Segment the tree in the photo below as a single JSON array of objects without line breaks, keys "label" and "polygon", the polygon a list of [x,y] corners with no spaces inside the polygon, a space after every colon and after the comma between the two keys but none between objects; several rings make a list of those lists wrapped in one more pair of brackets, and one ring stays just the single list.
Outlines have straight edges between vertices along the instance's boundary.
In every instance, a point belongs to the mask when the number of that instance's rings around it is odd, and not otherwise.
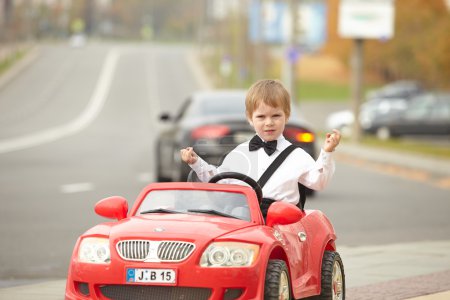
[{"label": "tree", "polygon": [[[380,41],[370,40],[365,43],[365,69],[368,78],[375,78],[382,81],[389,81],[406,78],[418,80],[431,88],[450,88],[450,54],[450,11],[444,0],[395,0],[395,31],[393,39],[386,41]],[[352,42],[337,37],[337,22],[338,0],[329,0],[329,39],[324,51],[338,56],[347,64]]]}]

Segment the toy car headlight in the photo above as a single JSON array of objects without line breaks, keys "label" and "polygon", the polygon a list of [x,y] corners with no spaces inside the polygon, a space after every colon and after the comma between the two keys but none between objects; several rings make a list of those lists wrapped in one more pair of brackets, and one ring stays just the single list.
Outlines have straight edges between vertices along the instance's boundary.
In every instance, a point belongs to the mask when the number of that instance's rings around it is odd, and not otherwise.
[{"label": "toy car headlight", "polygon": [[249,266],[253,264],[257,257],[259,253],[259,246],[254,244],[234,242],[216,242],[209,245],[202,255],[200,262],[200,266],[205,267],[236,267]]},{"label": "toy car headlight", "polygon": [[79,261],[87,263],[91,263],[108,264],[110,260],[109,240],[106,238],[84,238],[81,242],[79,249],[78,254]]}]

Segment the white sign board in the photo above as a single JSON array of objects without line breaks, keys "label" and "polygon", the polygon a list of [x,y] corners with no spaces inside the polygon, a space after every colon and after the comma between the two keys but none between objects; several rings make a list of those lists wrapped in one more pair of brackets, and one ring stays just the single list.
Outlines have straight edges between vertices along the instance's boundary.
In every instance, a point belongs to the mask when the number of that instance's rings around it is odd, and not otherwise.
[{"label": "white sign board", "polygon": [[389,39],[393,37],[394,31],[394,15],[395,11],[394,6],[394,0],[340,0],[339,12],[338,31],[339,35],[344,38],[380,39]]}]

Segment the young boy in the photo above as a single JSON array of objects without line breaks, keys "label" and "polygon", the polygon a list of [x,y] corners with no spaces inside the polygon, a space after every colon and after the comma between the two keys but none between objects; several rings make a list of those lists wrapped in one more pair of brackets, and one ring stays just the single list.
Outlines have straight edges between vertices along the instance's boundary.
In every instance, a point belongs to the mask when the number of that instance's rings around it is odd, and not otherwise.
[{"label": "young boy", "polygon": [[[192,147],[180,150],[182,160],[190,165],[201,181],[206,182],[217,173],[231,171],[242,173],[257,181],[279,154],[291,144],[282,134],[290,115],[290,98],[289,94],[282,84],[276,80],[260,80],[252,85],[246,94],[246,116],[248,121],[255,130],[256,136],[250,140],[239,145],[226,156],[221,166],[216,167],[207,163],[194,152]],[[340,140],[340,132],[334,129],[332,133],[327,133],[323,147],[316,162],[307,152],[300,148],[295,149],[278,168],[263,188],[263,198],[284,201],[297,205],[299,201],[299,194],[298,183],[315,190],[320,190],[324,188],[332,176],[335,168],[331,153],[334,151]],[[229,183],[239,183],[234,180],[228,180]],[[257,144],[263,144],[262,148]]]}]

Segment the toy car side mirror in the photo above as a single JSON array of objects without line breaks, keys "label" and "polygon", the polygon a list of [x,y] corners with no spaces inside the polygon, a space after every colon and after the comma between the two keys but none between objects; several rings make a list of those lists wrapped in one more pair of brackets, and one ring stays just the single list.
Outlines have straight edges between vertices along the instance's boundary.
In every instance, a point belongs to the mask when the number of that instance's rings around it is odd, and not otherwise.
[{"label": "toy car side mirror", "polygon": [[285,202],[280,201],[276,201],[270,205],[268,211],[266,221],[266,225],[271,227],[276,224],[282,225],[291,224],[297,222],[301,220],[305,213],[296,206],[292,204]]},{"label": "toy car side mirror", "polygon": [[117,196],[113,196],[100,200],[95,206],[95,212],[99,215],[107,218],[121,220],[126,218],[128,210],[128,203],[126,199],[122,197]]}]

